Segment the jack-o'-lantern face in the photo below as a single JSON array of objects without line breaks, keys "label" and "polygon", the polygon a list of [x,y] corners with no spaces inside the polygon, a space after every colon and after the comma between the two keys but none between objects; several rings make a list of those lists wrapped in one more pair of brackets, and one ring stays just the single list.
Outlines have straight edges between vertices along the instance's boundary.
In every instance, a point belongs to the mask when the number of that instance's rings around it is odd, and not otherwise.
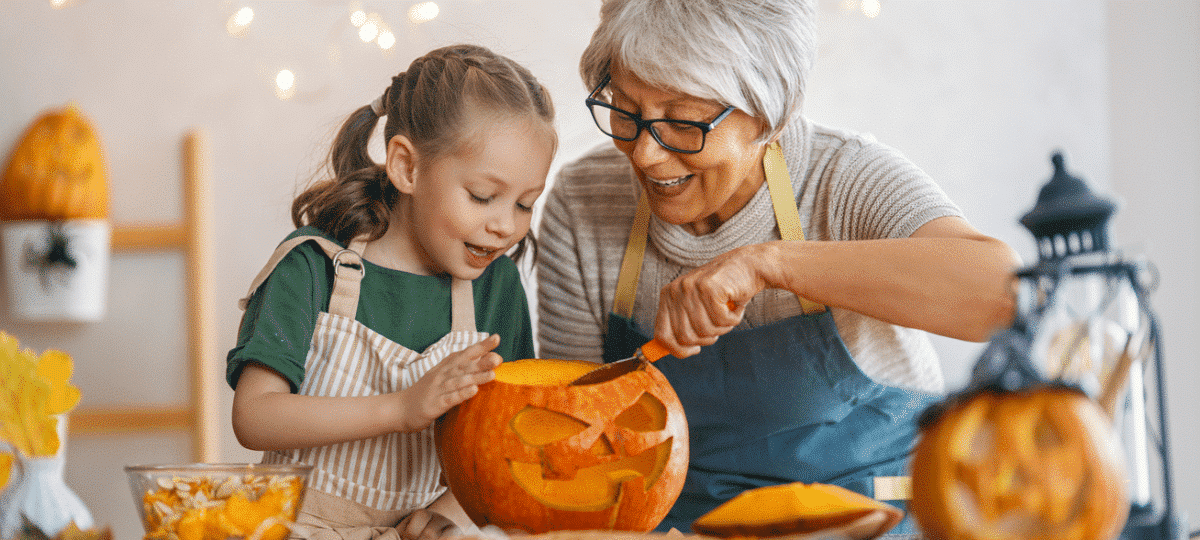
[{"label": "jack-o'-lantern face", "polygon": [[604,383],[569,387],[567,383],[596,366],[590,363],[553,360],[524,360],[503,364],[497,371],[497,380],[482,386],[478,394],[443,417],[437,425],[438,445],[448,482],[462,506],[477,524],[521,529],[534,533],[565,529],[610,529],[648,531],[659,523],[680,493],[687,466],[687,430],[680,403],[662,374],[651,366]]},{"label": "jack-o'-lantern face", "polygon": [[933,425],[927,427],[913,457],[913,499],[909,506],[926,535],[933,539],[1050,539],[1081,540],[1113,538],[1119,532],[1129,506],[1125,498],[1124,467],[1115,433],[1100,408],[1080,392],[1065,388],[1042,387],[1021,392],[981,392],[947,410]]}]

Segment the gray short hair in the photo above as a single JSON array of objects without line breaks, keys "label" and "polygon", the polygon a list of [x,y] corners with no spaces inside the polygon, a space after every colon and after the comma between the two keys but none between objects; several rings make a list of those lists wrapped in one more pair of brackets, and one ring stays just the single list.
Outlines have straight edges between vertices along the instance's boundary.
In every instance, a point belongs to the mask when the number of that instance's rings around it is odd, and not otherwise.
[{"label": "gray short hair", "polygon": [[807,77],[814,62],[817,48],[815,10],[812,0],[604,0],[601,9],[601,20],[581,58],[580,74],[590,90],[616,67],[626,70],[651,85],[734,106],[765,122],[768,127],[761,140],[775,136],[790,119],[801,112]]}]

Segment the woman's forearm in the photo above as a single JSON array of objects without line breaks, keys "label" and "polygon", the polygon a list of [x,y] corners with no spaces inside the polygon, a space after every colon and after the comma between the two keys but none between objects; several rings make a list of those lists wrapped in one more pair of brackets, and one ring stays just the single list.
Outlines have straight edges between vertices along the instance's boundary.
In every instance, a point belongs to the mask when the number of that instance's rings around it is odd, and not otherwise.
[{"label": "woman's forearm", "polygon": [[1005,243],[982,235],[960,236],[915,235],[904,239],[798,243],[779,241],[753,247],[761,252],[747,255],[758,262],[760,276],[768,288],[786,289],[811,300],[838,308],[847,309],[891,323],[968,341],[985,341],[998,329],[1010,324],[1015,308],[1014,271],[1021,262]]}]

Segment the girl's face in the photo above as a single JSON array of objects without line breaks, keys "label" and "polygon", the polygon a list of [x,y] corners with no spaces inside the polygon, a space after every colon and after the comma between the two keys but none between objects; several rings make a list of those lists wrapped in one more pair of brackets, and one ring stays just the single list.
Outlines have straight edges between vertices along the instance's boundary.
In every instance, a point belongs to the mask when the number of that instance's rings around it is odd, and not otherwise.
[{"label": "girl's face", "polygon": [[472,132],[461,150],[444,155],[429,163],[411,159],[407,180],[398,181],[393,174],[393,143],[389,143],[388,170],[399,190],[412,196],[401,199],[406,211],[398,212],[404,222],[393,228],[405,231],[407,247],[402,249],[405,265],[415,272],[430,275],[448,275],[467,280],[478,278],[487,266],[525,237],[530,228],[533,204],[543,191],[554,151],[553,134],[541,119],[533,118],[471,114],[466,123]]},{"label": "girl's face", "polygon": [[[686,228],[696,235],[709,234],[745,206],[765,180],[762,160],[766,146],[755,142],[763,127],[760,122],[743,111],[735,110],[708,133],[702,151],[695,154],[678,153],[662,148],[646,129],[633,141],[613,140],[617,147],[627,155],[648,195],[651,208],[660,219]],[[647,120],[663,118],[711,123],[726,107],[717,102],[651,86],[626,71],[618,70],[612,73],[610,83],[613,105]]]}]

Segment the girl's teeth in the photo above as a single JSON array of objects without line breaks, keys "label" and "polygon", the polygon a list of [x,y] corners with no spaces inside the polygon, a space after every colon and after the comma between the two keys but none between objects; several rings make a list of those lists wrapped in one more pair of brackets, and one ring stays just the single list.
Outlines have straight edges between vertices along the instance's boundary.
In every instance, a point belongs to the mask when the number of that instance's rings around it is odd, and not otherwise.
[{"label": "girl's teeth", "polygon": [[474,246],[468,245],[467,249],[473,254],[480,257],[485,257],[490,256],[493,250],[487,250],[479,248]]}]

